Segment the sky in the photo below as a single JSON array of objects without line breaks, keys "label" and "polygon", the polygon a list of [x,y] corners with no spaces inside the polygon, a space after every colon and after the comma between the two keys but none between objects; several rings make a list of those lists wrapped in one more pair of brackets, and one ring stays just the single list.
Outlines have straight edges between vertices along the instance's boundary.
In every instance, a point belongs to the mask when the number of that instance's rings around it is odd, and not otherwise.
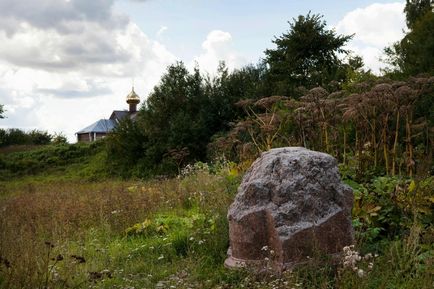
[{"label": "sky", "polygon": [[323,15],[329,29],[335,29],[338,34],[355,35],[346,48],[363,57],[366,67],[377,74],[384,65],[379,61],[383,48],[402,38],[405,28],[404,1],[370,0],[334,1],[302,0],[143,0],[0,0],[0,104],[4,105],[6,118],[0,120],[0,128],[19,128],[25,130],[37,129],[66,135],[70,142],[75,142],[75,132],[102,118],[108,118],[113,110],[127,109],[126,98],[133,84],[143,103],[169,65],[182,60],[190,69],[197,63],[202,71],[213,75],[220,60],[224,60],[231,70],[263,59],[265,49],[274,47],[272,40],[290,29],[287,21],[310,12]]}]

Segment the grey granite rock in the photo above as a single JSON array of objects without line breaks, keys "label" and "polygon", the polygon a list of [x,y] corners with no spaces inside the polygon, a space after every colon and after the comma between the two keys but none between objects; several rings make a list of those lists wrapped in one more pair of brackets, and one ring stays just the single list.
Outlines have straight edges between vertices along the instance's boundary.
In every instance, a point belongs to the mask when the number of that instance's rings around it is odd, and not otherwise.
[{"label": "grey granite rock", "polygon": [[[227,267],[237,267],[244,264],[261,262],[266,257],[271,258],[274,265],[280,268],[284,268],[303,261],[319,252],[332,255],[341,251],[343,247],[353,242],[353,229],[351,223],[351,211],[353,204],[353,194],[351,188],[341,182],[336,160],[330,155],[298,147],[285,147],[271,150],[262,154],[252,165],[243,179],[235,199],[228,212],[230,241],[229,256],[225,263]],[[268,253],[263,248],[269,249]]]}]

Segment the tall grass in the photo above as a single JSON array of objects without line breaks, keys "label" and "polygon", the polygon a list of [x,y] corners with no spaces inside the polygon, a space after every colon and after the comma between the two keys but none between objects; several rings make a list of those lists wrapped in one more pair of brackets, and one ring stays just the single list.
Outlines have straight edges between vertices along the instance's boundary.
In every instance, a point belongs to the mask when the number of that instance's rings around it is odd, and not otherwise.
[{"label": "tall grass", "polygon": [[[76,261],[73,256],[77,256],[97,254],[98,250],[89,253],[96,243],[102,246],[108,246],[107,250],[115,250],[110,248],[119,242],[120,246],[130,248],[146,241],[141,237],[127,238],[124,229],[151,217],[158,212],[171,212],[171,214],[181,214],[194,207],[210,216],[216,213],[225,218],[225,209],[231,201],[234,187],[224,177],[205,173],[188,178],[181,179],[156,180],[144,182],[122,182],[82,183],[78,181],[14,185],[8,188],[8,195],[3,197],[0,201],[0,256],[4,261],[0,266],[0,284],[5,288],[37,288],[46,286],[47,273],[52,278],[49,267],[56,263],[66,263],[67,255],[69,261]],[[96,261],[86,261],[85,270],[89,274],[100,267],[100,262],[108,264],[118,254],[122,255],[123,249],[116,250],[110,258],[99,256]],[[62,260],[55,260],[61,254]],[[127,255],[118,257],[123,259]]]},{"label": "tall grass", "polygon": [[326,265],[316,259],[310,263],[279,275],[271,271],[259,274],[241,270],[237,271],[225,269],[223,265],[228,245],[228,226],[226,218],[227,208],[232,201],[240,179],[236,171],[225,168],[215,174],[204,168],[181,178],[154,180],[144,182],[122,181],[89,182],[71,181],[3,184],[3,196],[0,200],[0,288],[266,288],[433,288],[433,256],[432,240],[434,232],[425,232],[416,224],[408,234],[392,241],[385,240],[378,251],[370,252],[371,244],[359,244],[363,254],[376,253],[380,255],[372,261],[364,258],[357,262],[358,269],[364,269],[363,277],[358,275],[358,271],[341,265]]}]

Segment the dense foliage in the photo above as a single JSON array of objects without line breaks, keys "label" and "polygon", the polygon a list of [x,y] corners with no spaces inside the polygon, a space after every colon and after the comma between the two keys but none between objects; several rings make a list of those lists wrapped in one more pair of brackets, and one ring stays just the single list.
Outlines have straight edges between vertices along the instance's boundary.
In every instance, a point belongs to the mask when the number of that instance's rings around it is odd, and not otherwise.
[{"label": "dense foliage", "polygon": [[[398,82],[380,80],[370,83],[364,82],[357,85],[358,92],[339,91],[331,93],[320,87],[312,89],[298,100],[282,97],[268,97],[257,100],[247,100],[237,103],[246,110],[248,117],[239,121],[228,134],[216,140],[213,144],[214,149],[228,157],[237,161],[252,160],[260,153],[274,147],[285,146],[302,146],[332,154],[345,164],[352,162],[357,165],[360,174],[371,172],[394,175],[399,174],[407,174],[411,176],[418,167],[423,173],[431,170],[434,142],[434,131],[432,113],[426,113],[434,110],[433,102],[427,103],[427,96],[432,96],[434,91],[434,77],[420,77]],[[428,108],[421,109],[426,104]]]},{"label": "dense foliage", "polygon": [[335,31],[326,29],[326,22],[321,20],[322,16],[309,14],[306,16],[300,16],[290,24],[290,30],[281,36],[274,39],[275,49],[268,49],[265,51],[266,57],[266,61],[269,66],[269,71],[268,76],[273,84],[272,93],[280,95],[292,95],[297,94],[297,89],[304,87],[308,89],[318,86],[323,86],[328,85],[331,81],[342,82],[346,78],[344,64],[339,58],[339,54],[346,54],[349,52],[342,47],[353,37],[349,36],[336,35]]},{"label": "dense foliage", "polygon": [[20,129],[13,128],[9,129],[0,129],[0,147],[12,146],[13,145],[44,145],[52,143],[67,143],[66,137],[61,134],[52,135],[45,131],[35,130],[30,131],[26,132]]},{"label": "dense foliage", "polygon": [[402,78],[421,73],[427,73],[432,75],[434,72],[434,42],[434,35],[432,32],[434,29],[434,12],[432,6],[431,1],[427,0],[416,0],[412,1],[408,0],[405,9],[407,21],[407,25],[409,29],[403,39],[386,48],[385,51],[386,57],[385,62],[391,66],[387,71],[394,77]]},{"label": "dense foliage", "polygon": [[348,52],[342,48],[351,36],[337,36],[334,31],[326,29],[326,25],[321,16],[308,14],[295,19],[290,25],[290,31],[273,41],[278,48],[266,50],[266,60],[262,61],[257,66],[252,65],[229,72],[222,62],[215,77],[203,76],[197,67],[190,73],[183,63],[177,63],[168,67],[160,82],[154,89],[143,106],[135,122],[126,121],[117,127],[114,133],[107,140],[111,166],[116,167],[122,176],[146,176],[178,172],[187,163],[197,161],[206,161],[213,154],[212,141],[225,134],[236,121],[250,114],[236,104],[245,99],[259,99],[264,96],[281,93],[296,97],[301,95],[308,89],[321,84],[334,90],[338,89],[344,84],[370,74],[360,70],[363,64],[360,58],[354,56],[346,64],[337,56]]},{"label": "dense foliage", "polygon": [[[335,39],[336,48],[324,53],[322,60],[311,60],[312,55],[300,56],[297,61],[305,59],[307,63],[323,66],[325,62],[335,60],[334,65],[345,77],[335,76],[320,81],[325,85],[307,89],[319,81],[310,82],[315,72],[299,83],[293,84],[281,80],[291,74],[287,70],[278,72],[277,67],[295,69],[289,62],[275,60],[273,65],[264,63],[229,72],[222,63],[215,78],[203,77],[197,68],[190,73],[181,62],[170,66],[158,86],[156,86],[134,122],[126,121],[117,127],[116,131],[107,140],[109,161],[116,174],[126,177],[133,175],[141,177],[147,176],[178,173],[185,164],[197,161],[205,161],[223,157],[238,162],[248,163],[261,152],[279,146],[298,145],[332,154],[345,164],[352,162],[358,167],[358,176],[371,173],[394,175],[408,174],[412,176],[418,167],[428,173],[432,168],[433,133],[434,119],[434,79],[428,75],[404,78],[400,81],[377,77],[362,69],[363,61],[358,57],[350,58],[347,65],[339,61],[335,53],[349,38],[334,35],[331,31],[323,31],[325,26],[320,17],[308,15],[297,20],[292,25],[292,31],[278,40],[279,50],[267,50],[267,55],[287,55],[284,48],[290,48],[296,42],[293,38],[300,26],[315,27],[314,39],[323,32],[325,39]],[[284,96],[266,96],[282,84],[291,91],[297,86],[297,93]],[[325,77],[329,74],[319,73]],[[305,86],[300,88],[302,82]]]},{"label": "dense foliage", "polygon": [[217,75],[213,79],[203,77],[197,68],[193,73],[189,72],[183,63],[179,62],[168,67],[167,71],[146,101],[135,121],[126,120],[121,123],[107,140],[108,149],[112,166],[119,168],[122,175],[127,176],[131,175],[142,176],[179,172],[180,168],[189,162],[207,159],[207,147],[214,135],[229,128],[231,122],[243,113],[233,105],[239,100],[258,93],[262,67],[249,66],[229,74],[223,63],[219,67]]},{"label": "dense foliage", "polygon": [[422,18],[433,9],[432,6],[433,1],[431,0],[406,0],[406,5],[404,11],[406,15],[406,19],[407,27],[411,29],[412,29],[415,23]]}]

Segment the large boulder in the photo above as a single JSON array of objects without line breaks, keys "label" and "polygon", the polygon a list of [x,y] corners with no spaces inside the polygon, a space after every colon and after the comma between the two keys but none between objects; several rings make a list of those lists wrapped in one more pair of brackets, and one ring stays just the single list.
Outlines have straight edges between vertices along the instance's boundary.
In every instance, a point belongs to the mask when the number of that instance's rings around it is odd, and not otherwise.
[{"label": "large boulder", "polygon": [[318,254],[336,255],[341,252],[343,247],[353,243],[353,230],[351,222],[351,211],[353,204],[353,194],[351,188],[341,182],[336,160],[330,155],[298,147],[285,147],[271,150],[262,154],[253,164],[244,177],[228,213],[230,241],[230,247],[225,265],[229,267],[237,267],[252,264],[260,264],[265,260],[271,259],[274,266],[283,269],[304,261]]}]

